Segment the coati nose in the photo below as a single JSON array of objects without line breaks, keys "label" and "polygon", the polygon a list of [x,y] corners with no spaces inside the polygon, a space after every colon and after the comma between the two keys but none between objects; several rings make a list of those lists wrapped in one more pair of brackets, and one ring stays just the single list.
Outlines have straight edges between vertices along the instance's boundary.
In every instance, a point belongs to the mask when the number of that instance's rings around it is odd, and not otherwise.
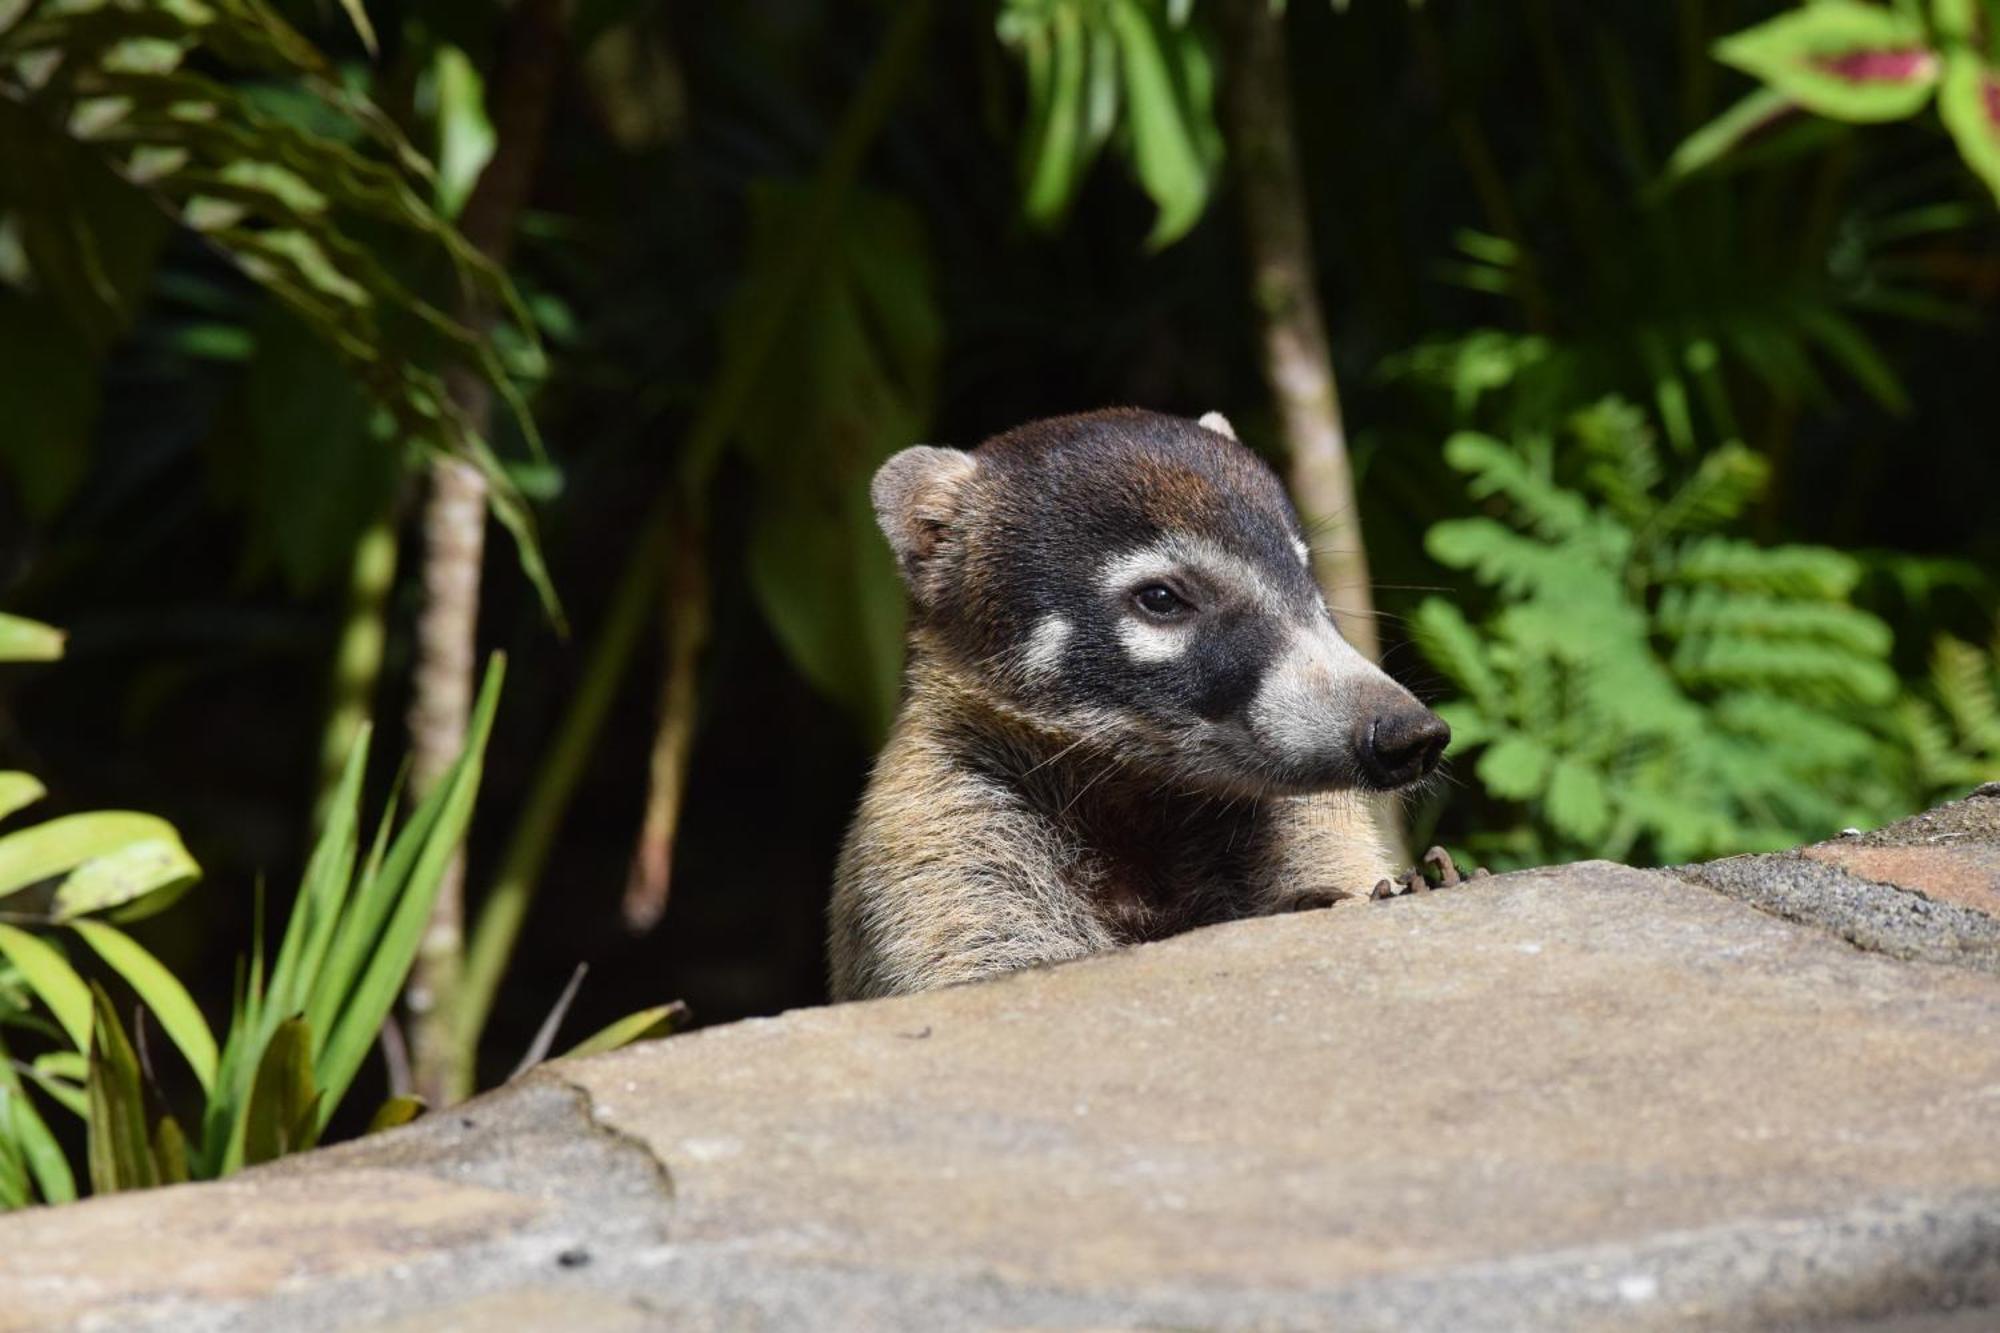
[{"label": "coati nose", "polygon": [[1368,785],[1387,790],[1407,786],[1434,770],[1450,738],[1449,724],[1429,710],[1419,707],[1378,714],[1367,722],[1358,750]]}]

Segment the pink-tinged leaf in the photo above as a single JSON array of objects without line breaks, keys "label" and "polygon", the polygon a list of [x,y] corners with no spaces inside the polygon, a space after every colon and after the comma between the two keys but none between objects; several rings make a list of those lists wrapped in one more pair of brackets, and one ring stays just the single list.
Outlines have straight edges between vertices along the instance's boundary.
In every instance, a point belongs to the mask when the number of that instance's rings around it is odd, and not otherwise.
[{"label": "pink-tinged leaf", "polygon": [[1907,119],[1928,103],[1943,66],[1921,22],[1902,13],[1856,0],[1822,0],[1721,40],[1714,49],[1717,58],[1756,77],[1806,110],[1851,123]]},{"label": "pink-tinged leaf", "polygon": [[1950,54],[1939,96],[1939,113],[1968,166],[1981,177],[2000,202],[2000,71],[1988,65],[1969,49],[1961,48]]}]

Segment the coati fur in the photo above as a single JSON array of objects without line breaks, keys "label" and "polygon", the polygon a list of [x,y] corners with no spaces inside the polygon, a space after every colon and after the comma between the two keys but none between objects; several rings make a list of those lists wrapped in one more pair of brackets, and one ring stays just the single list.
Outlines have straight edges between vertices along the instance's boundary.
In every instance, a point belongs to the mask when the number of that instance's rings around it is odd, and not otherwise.
[{"label": "coati fur", "polygon": [[1432,771],[1450,735],[1446,724],[1343,640],[1311,574],[1307,538],[1279,480],[1215,413],[1196,421],[1122,408],[1033,422],[965,450],[918,446],[889,458],[872,481],[873,506],[907,585],[911,611],[904,701],[841,853],[828,924],[832,995],[846,999],[922,990],[1086,955],[1210,923],[1360,897],[1395,869],[1371,818],[1367,793],[1403,788]]}]

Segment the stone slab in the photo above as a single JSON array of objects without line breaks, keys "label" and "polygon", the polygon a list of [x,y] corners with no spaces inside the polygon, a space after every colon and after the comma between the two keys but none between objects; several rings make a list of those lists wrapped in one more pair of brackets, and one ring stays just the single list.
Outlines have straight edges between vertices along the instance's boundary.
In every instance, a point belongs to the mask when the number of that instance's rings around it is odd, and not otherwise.
[{"label": "stone slab", "polygon": [[1526,1328],[1837,1327],[1985,1328],[2000,1313],[2000,980],[1974,969],[1897,962],[1665,875],[1587,864],[1501,877],[1474,888],[1234,925],[986,985],[737,1024],[587,1061],[565,1063],[408,1129],[209,1184],[0,1219],[0,1326],[207,1329],[397,1327],[943,1328],[958,1327]]}]

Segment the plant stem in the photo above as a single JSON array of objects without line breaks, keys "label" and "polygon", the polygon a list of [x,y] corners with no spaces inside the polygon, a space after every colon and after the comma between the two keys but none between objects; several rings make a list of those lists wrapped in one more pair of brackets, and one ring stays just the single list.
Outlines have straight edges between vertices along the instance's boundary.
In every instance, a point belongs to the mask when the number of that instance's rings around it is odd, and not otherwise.
[{"label": "plant stem", "polygon": [[679,527],[664,604],[665,648],[657,729],[651,755],[647,802],[621,908],[625,927],[636,935],[649,932],[664,915],[670,890],[672,857],[695,730],[700,660],[711,627],[705,527],[692,514]]},{"label": "plant stem", "polygon": [[[410,711],[412,795],[420,800],[454,763],[464,743],[472,703],[487,491],[482,475],[458,459],[438,458],[429,465],[430,488],[424,511],[424,608],[417,627],[413,699]],[[518,0],[487,92],[496,146],[464,207],[459,224],[466,239],[496,263],[504,266],[539,163],[562,52],[561,0]],[[437,1108],[469,1093],[472,1072],[455,1037],[454,1015],[463,963],[463,848],[445,873],[407,988],[413,1070],[418,1094]],[[446,370],[446,389],[472,430],[484,436],[491,427],[493,389],[477,372],[461,364]],[[469,301],[461,312],[470,328],[488,328],[492,313]]]},{"label": "plant stem", "polygon": [[458,1030],[462,1062],[469,1066],[560,823],[656,600],[683,507],[698,508],[705,500],[708,482],[744,409],[763,384],[764,367],[791,311],[791,300],[810,278],[863,160],[920,55],[930,12],[929,0],[904,0],[859,92],[848,106],[817,172],[811,209],[762,303],[752,309],[737,357],[727,363],[685,442],[679,479],[663,487],[640,533],[586,667],[510,840],[473,932],[458,999]]},{"label": "plant stem", "polygon": [[373,698],[381,674],[386,634],[386,608],[397,565],[397,535],[391,507],[360,534],[351,557],[345,616],[334,658],[328,713],[322,740],[312,826],[315,839],[327,816],[329,804],[356,738],[371,716]]},{"label": "plant stem", "polygon": [[1282,15],[1264,0],[1234,0],[1225,7],[1230,54],[1225,85],[1225,108],[1241,197],[1254,303],[1260,324],[1264,371],[1282,420],[1289,486],[1312,541],[1314,571],[1349,640],[1372,661],[1380,657],[1368,565],[1325,321],[1318,295],[1302,175],[1292,123]]}]

